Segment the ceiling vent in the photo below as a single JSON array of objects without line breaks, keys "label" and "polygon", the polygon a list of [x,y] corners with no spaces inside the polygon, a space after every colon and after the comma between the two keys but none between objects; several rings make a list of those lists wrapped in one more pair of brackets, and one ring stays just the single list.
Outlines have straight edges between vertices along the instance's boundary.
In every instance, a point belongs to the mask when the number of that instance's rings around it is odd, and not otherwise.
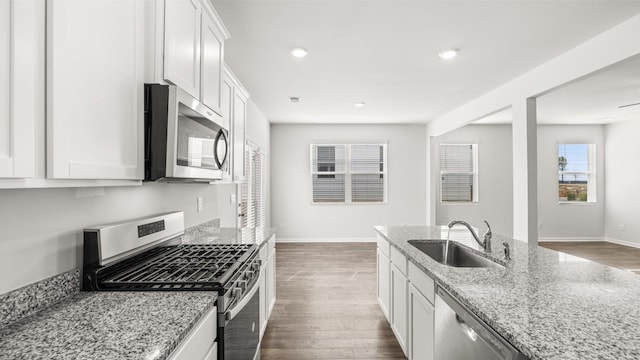
[{"label": "ceiling vent", "polygon": [[290,97],[290,101],[293,103],[299,103],[300,99],[299,97]]}]

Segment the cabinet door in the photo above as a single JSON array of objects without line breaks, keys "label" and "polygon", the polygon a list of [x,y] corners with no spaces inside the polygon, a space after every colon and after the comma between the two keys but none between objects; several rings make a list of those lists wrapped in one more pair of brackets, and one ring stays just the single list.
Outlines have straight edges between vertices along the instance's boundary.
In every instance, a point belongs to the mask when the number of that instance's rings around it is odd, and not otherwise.
[{"label": "cabinet door", "polygon": [[245,176],[244,156],[245,152],[245,137],[246,115],[246,105],[247,99],[237,92],[234,92],[233,109],[233,126],[232,130],[233,144],[233,180],[237,181],[242,180]]},{"label": "cabinet door", "polygon": [[44,1],[34,0],[2,0],[0,4],[0,178],[26,178],[35,176],[36,158],[36,126],[44,126],[44,70],[45,62],[44,43],[45,25]]},{"label": "cabinet door", "polygon": [[221,86],[223,67],[223,38],[215,24],[207,14],[203,11],[202,16],[202,30],[201,34],[202,38],[201,79],[201,102],[222,116],[221,105]]},{"label": "cabinet door", "polygon": [[435,310],[433,305],[411,284],[409,286],[409,315],[408,356],[410,360],[434,360],[434,332]]},{"label": "cabinet door", "polygon": [[276,299],[276,255],[275,257],[276,252],[275,248],[271,250],[268,261],[267,282],[268,282],[267,287],[268,290],[267,295],[268,308],[267,315],[267,319],[269,318],[273,309],[275,305]]},{"label": "cabinet door", "polygon": [[408,280],[392,262],[391,267],[391,327],[401,347],[406,355],[407,331],[408,326],[407,317],[407,312]]},{"label": "cabinet door", "polygon": [[56,0],[47,2],[47,175],[51,178],[86,179],[142,179],[144,167],[143,158],[143,121],[144,1],[114,0]]},{"label": "cabinet door", "polygon": [[199,0],[165,0],[165,41],[164,74],[166,80],[180,87],[196,98],[200,99],[200,71],[201,57],[200,53],[201,43],[201,19],[202,9]]},{"label": "cabinet door", "polygon": [[224,123],[224,127],[228,129],[230,125],[232,120],[233,108],[233,90],[234,88],[233,81],[230,77],[225,70],[221,84],[220,96],[221,100],[221,110],[220,115],[222,116]]},{"label": "cabinet door", "polygon": [[267,322],[268,305],[267,301],[268,283],[266,275],[268,263],[266,262],[269,261],[265,259],[260,269],[261,275],[260,291],[259,295],[260,323],[260,339],[264,334],[266,328]]},{"label": "cabinet door", "polygon": [[377,249],[377,292],[378,302],[386,318],[390,323],[390,315],[389,311],[390,305],[390,263],[388,257],[379,249]]}]

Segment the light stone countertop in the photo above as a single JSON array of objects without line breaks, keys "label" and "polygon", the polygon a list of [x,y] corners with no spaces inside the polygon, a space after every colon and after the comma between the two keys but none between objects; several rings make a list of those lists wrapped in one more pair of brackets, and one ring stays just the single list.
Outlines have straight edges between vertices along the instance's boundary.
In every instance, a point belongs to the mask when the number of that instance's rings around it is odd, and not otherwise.
[{"label": "light stone countertop", "polygon": [[[444,239],[448,235],[441,227],[411,226],[378,226],[374,228],[395,247],[480,318],[527,356],[533,359],[581,360],[600,359],[640,359],[640,277],[635,274],[541,247],[530,249],[527,243],[493,234],[493,252],[485,256],[504,262],[503,241],[510,243],[512,259],[504,269],[482,268],[456,268],[440,264],[408,243],[412,239]],[[467,237],[456,235],[464,244],[477,250],[481,251],[466,229]]]},{"label": "light stone countertop", "polygon": [[217,298],[217,293],[211,292],[80,292],[48,308],[0,330],[0,360],[27,359],[31,360],[44,359],[87,359],[119,359],[151,359],[158,360],[167,359],[208,310],[212,309]]}]

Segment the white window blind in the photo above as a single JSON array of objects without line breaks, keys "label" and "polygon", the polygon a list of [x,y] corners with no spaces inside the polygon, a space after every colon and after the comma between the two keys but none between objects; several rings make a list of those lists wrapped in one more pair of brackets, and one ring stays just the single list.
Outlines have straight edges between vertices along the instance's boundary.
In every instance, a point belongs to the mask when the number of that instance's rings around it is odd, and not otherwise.
[{"label": "white window blind", "polygon": [[265,222],[265,171],[265,154],[256,147],[248,144],[245,148],[245,170],[246,180],[240,184],[241,194],[240,210],[242,215],[241,230],[243,242],[247,242],[262,241],[264,236]]},{"label": "white window blind", "polygon": [[595,169],[595,144],[558,144],[558,166],[559,202],[596,202]]},{"label": "white window blind", "polygon": [[385,175],[384,152],[384,145],[351,145],[351,157],[350,161],[351,181],[351,195],[352,202],[384,202]]},{"label": "white window blind", "polygon": [[477,162],[477,144],[440,144],[441,202],[476,202],[478,198],[477,183],[478,183]]},{"label": "white window blind", "polygon": [[312,203],[377,203],[386,201],[386,144],[311,144],[311,153]]}]

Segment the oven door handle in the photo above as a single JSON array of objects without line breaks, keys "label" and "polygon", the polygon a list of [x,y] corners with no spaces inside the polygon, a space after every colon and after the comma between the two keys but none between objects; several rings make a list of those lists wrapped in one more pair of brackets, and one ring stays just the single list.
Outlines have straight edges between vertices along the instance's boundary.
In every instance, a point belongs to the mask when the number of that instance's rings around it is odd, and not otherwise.
[{"label": "oven door handle", "polygon": [[227,321],[233,320],[233,319],[247,304],[253,297],[258,290],[259,290],[262,278],[262,271],[259,271],[260,275],[255,281],[253,286],[249,292],[243,295],[242,299],[232,308],[227,311],[225,317]]}]

